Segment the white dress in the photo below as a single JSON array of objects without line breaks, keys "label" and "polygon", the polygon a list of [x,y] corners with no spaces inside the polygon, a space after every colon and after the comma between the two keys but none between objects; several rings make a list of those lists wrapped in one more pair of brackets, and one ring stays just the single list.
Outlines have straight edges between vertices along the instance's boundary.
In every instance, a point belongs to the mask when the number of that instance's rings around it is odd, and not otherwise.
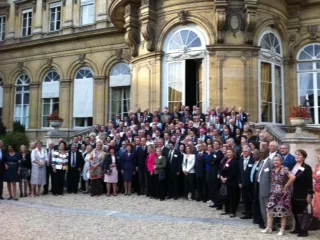
[{"label": "white dress", "polygon": [[86,157],[84,159],[85,163],[84,164],[82,176],[84,181],[88,181],[90,178],[88,172],[89,174],[90,164],[90,158],[91,154],[87,153]]},{"label": "white dress", "polygon": [[40,152],[37,148],[33,150],[32,149],[31,158],[32,165],[31,176],[31,184],[38,185],[46,185],[46,166],[45,166],[41,168],[34,162],[37,161],[43,163],[46,161],[48,161],[47,155],[47,151],[46,150],[42,148],[42,149]]}]

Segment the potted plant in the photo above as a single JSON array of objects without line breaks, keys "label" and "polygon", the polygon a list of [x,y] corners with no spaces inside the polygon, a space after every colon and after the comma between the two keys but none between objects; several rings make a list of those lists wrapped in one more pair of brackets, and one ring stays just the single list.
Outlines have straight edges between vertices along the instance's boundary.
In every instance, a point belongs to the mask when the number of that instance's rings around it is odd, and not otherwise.
[{"label": "potted plant", "polygon": [[289,119],[292,126],[296,126],[296,133],[300,133],[302,132],[302,128],[310,118],[310,115],[307,108],[306,107],[298,106],[293,106],[290,108],[290,112]]},{"label": "potted plant", "polygon": [[63,119],[60,117],[58,112],[52,112],[51,115],[49,115],[47,119],[48,119],[51,126],[56,129],[60,127],[61,127],[62,123],[63,123]]}]

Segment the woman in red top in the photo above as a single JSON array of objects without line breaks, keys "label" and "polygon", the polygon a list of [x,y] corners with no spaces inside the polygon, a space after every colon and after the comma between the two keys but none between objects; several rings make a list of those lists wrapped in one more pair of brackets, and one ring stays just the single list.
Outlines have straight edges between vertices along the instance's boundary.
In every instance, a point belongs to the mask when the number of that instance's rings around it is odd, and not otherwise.
[{"label": "woman in red top", "polygon": [[154,198],[155,196],[155,189],[154,172],[154,168],[156,156],[155,150],[153,146],[151,144],[148,148],[148,156],[146,162],[148,174],[147,176],[148,176],[147,194],[150,198]]}]

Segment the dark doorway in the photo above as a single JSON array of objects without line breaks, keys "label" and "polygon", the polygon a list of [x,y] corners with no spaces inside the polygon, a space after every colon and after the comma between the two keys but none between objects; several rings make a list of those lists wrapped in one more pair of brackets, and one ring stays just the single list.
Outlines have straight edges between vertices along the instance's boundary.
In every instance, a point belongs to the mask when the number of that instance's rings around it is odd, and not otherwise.
[{"label": "dark doorway", "polygon": [[202,59],[189,59],[191,60],[186,60],[186,65],[185,70],[186,68],[185,91],[185,104],[186,106],[190,106],[191,110],[194,105],[201,107],[202,97]]}]

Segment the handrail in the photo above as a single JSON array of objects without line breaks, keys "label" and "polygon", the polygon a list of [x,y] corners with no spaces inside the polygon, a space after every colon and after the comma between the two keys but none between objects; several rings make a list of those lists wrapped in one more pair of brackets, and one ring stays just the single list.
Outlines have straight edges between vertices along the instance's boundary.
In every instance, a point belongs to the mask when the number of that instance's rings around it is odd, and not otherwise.
[{"label": "handrail", "polygon": [[82,129],[70,135],[69,138],[72,138],[77,136],[82,135],[88,134],[92,132],[95,132],[95,126],[91,127],[89,127],[85,129]]}]

